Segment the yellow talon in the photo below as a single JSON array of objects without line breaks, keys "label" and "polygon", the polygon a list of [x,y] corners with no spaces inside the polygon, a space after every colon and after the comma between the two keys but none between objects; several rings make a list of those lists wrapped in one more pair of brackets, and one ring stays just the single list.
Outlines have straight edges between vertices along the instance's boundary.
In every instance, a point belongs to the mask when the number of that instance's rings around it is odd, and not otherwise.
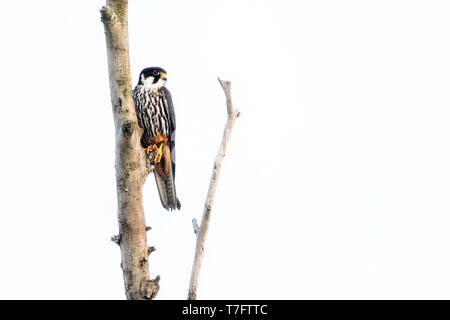
[{"label": "yellow talon", "polygon": [[146,152],[147,155],[149,155],[151,150],[156,150],[156,154],[154,160],[155,163],[159,163],[160,162],[162,157],[162,153],[163,143],[161,143],[159,147],[155,144],[151,145],[146,148],[142,148],[142,150]]},{"label": "yellow talon", "polygon": [[155,145],[151,145],[146,148],[142,148],[142,150],[146,152],[147,155],[149,155],[150,151],[153,150],[158,150],[157,146]]}]

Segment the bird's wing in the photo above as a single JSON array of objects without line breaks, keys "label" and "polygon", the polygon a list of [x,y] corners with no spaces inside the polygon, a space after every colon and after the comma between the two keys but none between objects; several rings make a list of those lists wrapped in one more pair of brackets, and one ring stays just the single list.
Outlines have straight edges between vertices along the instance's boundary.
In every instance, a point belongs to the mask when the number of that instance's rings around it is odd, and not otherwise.
[{"label": "bird's wing", "polygon": [[170,140],[170,144],[171,158],[172,164],[173,174],[175,177],[175,162],[176,164],[175,157],[175,141],[176,125],[174,108],[172,99],[171,95],[169,91],[166,87],[163,87],[162,89],[166,107],[167,107],[169,118],[169,128],[170,136],[168,137]]},{"label": "bird's wing", "polygon": [[162,89],[163,95],[163,101],[168,115],[169,121],[169,135],[168,139],[170,140],[170,154],[171,166],[168,171],[168,175],[166,179],[164,179],[158,174],[158,170],[156,170],[155,175],[156,181],[162,204],[165,208],[169,210],[180,209],[181,205],[177,197],[175,187],[175,137],[176,128],[175,115],[173,103],[171,95],[167,88],[163,87]]}]

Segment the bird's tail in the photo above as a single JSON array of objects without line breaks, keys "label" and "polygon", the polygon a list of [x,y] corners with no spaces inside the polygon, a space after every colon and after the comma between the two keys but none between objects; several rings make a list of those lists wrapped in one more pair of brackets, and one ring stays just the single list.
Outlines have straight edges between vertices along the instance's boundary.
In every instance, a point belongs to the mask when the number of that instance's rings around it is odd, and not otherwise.
[{"label": "bird's tail", "polygon": [[181,204],[176,195],[176,191],[175,186],[173,172],[171,166],[168,171],[168,174],[166,179],[159,174],[157,169],[155,172],[155,178],[161,202],[164,208],[168,210],[173,210],[181,208]]}]

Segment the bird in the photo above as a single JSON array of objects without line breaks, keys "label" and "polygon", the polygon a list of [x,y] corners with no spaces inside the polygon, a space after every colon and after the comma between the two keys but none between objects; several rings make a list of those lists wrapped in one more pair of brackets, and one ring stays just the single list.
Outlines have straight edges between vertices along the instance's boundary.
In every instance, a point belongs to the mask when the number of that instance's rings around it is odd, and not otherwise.
[{"label": "bird", "polygon": [[156,152],[153,162],[155,166],[154,174],[158,191],[162,206],[169,211],[181,208],[181,203],[177,197],[175,185],[175,135],[176,127],[174,107],[171,95],[169,91],[165,86],[167,79],[167,73],[163,68],[157,67],[150,67],[142,70],[139,76],[139,80],[133,91],[133,97],[138,124],[143,130],[143,134],[140,141],[142,149],[148,156]]}]

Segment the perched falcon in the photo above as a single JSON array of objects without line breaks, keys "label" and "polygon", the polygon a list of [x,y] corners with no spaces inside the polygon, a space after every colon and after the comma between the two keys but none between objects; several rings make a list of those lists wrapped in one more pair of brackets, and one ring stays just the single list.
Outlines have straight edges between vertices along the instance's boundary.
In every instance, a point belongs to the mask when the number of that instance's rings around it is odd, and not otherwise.
[{"label": "perched falcon", "polygon": [[155,178],[161,202],[164,208],[168,210],[180,209],[181,205],[176,195],[175,182],[175,117],[172,99],[169,90],[164,86],[167,80],[165,70],[158,67],[151,67],[141,71],[138,83],[133,91],[134,102],[139,126],[144,130],[141,140],[141,145],[143,149],[149,155],[151,150],[156,150],[156,155],[154,159],[155,167]]}]

